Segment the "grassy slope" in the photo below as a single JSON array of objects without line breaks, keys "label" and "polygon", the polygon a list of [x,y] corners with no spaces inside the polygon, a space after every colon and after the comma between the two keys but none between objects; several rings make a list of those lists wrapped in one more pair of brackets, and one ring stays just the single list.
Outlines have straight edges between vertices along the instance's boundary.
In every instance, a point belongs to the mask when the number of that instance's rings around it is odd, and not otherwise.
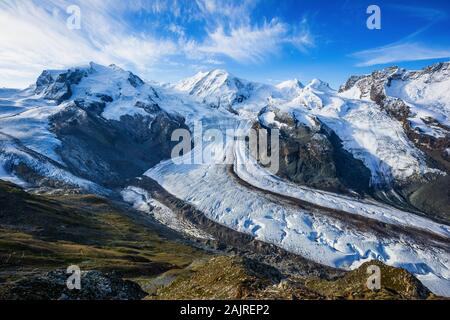
[{"label": "grassy slope", "polygon": [[55,269],[63,269],[72,264],[77,264],[84,270],[114,271],[139,283],[144,290],[155,295],[148,298],[167,299],[355,299],[412,299],[433,297],[415,278],[405,271],[379,264],[382,270],[382,290],[377,292],[369,291],[365,285],[368,276],[364,265],[360,268],[332,281],[311,277],[283,277],[278,270],[255,261],[234,256],[213,256],[188,245],[171,232],[148,220],[146,216],[127,210],[96,196],[88,195],[42,196],[32,195],[11,184],[0,181],[0,300],[14,281]]},{"label": "grassy slope", "polygon": [[169,231],[154,224],[145,217],[133,212],[129,212],[99,197],[88,195],[76,195],[51,197],[31,195],[11,184],[0,181],[0,283],[7,282],[32,274],[60,268],[64,269],[73,264],[79,265],[84,270],[116,271],[128,278],[150,278],[172,269],[176,270],[184,268],[197,259],[205,257],[205,253],[181,242]]},{"label": "grassy slope", "polygon": [[[183,275],[168,286],[159,290],[158,299],[428,299],[435,298],[420,282],[405,270],[390,267],[378,262],[365,263],[359,268],[346,274],[342,277],[329,281],[313,277],[294,277],[281,280],[277,279],[276,271],[267,266],[245,259],[234,257],[221,256],[212,258],[207,262],[194,268],[191,275]],[[368,277],[367,266],[375,263],[381,268],[381,289],[377,291],[368,290],[366,282]]]}]

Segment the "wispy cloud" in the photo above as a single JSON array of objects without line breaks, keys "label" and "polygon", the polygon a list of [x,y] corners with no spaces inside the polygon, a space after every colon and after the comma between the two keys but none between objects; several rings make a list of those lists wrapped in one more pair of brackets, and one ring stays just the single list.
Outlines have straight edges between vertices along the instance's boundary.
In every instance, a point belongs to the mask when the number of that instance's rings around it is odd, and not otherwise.
[{"label": "wispy cloud", "polygon": [[354,53],[353,56],[359,59],[363,60],[363,62],[358,63],[357,66],[362,67],[408,61],[414,61],[435,59],[448,58],[450,57],[450,48],[448,49],[431,48],[418,43],[403,43],[401,44],[389,45],[389,46],[371,49]]},{"label": "wispy cloud", "polygon": [[260,62],[269,56],[277,53],[284,44],[291,44],[302,49],[313,45],[312,37],[306,32],[294,35],[290,34],[289,26],[281,22],[275,20],[260,26],[252,26],[246,25],[237,27],[233,27],[227,32],[223,26],[221,26],[209,33],[206,41],[197,48],[202,52],[225,55],[235,60],[243,62]]},{"label": "wispy cloud", "polygon": [[235,2],[227,0],[196,0],[196,3],[202,16],[207,22],[209,25],[224,24],[236,25],[241,24],[250,24],[251,20],[251,12],[256,6],[259,0],[243,0],[239,2]]},{"label": "wispy cloud", "polygon": [[230,1],[218,0],[196,0],[207,24],[207,34],[205,38],[196,48],[199,52],[229,57],[234,60],[244,63],[251,63],[260,62],[268,57],[277,53],[282,49],[284,45],[291,45],[304,52],[309,48],[314,46],[314,37],[310,31],[307,19],[302,19],[299,25],[295,26],[285,23],[279,19],[274,19],[260,23],[254,23],[251,19],[251,13],[259,1],[246,0],[242,1],[238,4],[234,4]]},{"label": "wispy cloud", "polygon": [[[58,69],[95,61],[102,64],[116,64],[140,73],[145,77],[152,77],[153,70],[161,70],[165,67],[174,69],[174,61],[178,66],[183,63],[191,65],[213,65],[222,64],[225,57],[242,63],[257,62],[277,53],[284,45],[291,45],[303,51],[313,45],[313,39],[306,21],[295,27],[276,19],[269,21],[252,21],[251,14],[258,1],[246,0],[233,2],[222,0],[153,0],[115,1],[93,0],[0,0],[0,7],[0,86],[15,86],[22,87],[29,84],[44,69]],[[81,30],[70,30],[65,26],[68,15],[65,11],[69,5],[78,5],[81,9]],[[136,25],[136,21],[145,25]],[[197,29],[192,32],[192,25]]]},{"label": "wispy cloud", "polygon": [[151,36],[133,33],[129,32],[126,25],[118,16],[114,17],[116,8],[112,6],[107,6],[104,1],[94,1],[83,3],[81,15],[82,30],[69,30],[66,26],[66,20],[69,15],[65,12],[70,3],[58,0],[33,2],[29,1],[0,1],[0,72],[7,76],[2,78],[0,85],[22,86],[44,68],[63,68],[74,65],[95,61],[105,64],[115,63],[139,70],[146,66],[150,66],[164,56],[177,53],[177,45],[171,41],[158,39]]},{"label": "wispy cloud", "polygon": [[417,30],[396,42],[383,46],[356,52],[350,55],[359,60],[356,66],[363,67],[401,62],[426,60],[448,58],[450,57],[450,47],[438,47],[426,44],[424,40],[419,40],[420,36],[436,24],[447,18],[448,14],[445,12],[431,8],[413,6],[397,5],[392,4],[387,7],[400,11],[403,13],[424,20],[424,25]]}]

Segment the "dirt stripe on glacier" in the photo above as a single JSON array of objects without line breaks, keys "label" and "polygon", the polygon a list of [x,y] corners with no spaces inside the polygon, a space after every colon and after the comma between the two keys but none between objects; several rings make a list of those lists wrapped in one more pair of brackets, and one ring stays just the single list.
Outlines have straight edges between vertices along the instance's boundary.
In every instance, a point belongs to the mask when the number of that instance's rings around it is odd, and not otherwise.
[{"label": "dirt stripe on glacier", "polygon": [[233,165],[228,165],[227,170],[228,174],[240,185],[251,190],[259,193],[277,203],[296,207],[300,209],[305,210],[314,215],[325,215],[343,221],[347,224],[359,230],[366,232],[372,232],[381,237],[386,238],[397,239],[402,235],[413,238],[415,242],[440,248],[450,252],[450,240],[437,234],[420,229],[385,223],[377,220],[350,213],[340,210],[332,209],[312,203],[296,198],[259,188],[242,179],[235,173]]},{"label": "dirt stripe on glacier", "polygon": [[167,191],[155,181],[148,177],[144,176],[131,182],[131,185],[141,188],[148,192],[153,198],[162,203],[182,218],[190,222],[203,231],[213,236],[216,240],[216,242],[209,240],[204,243],[211,246],[211,245],[224,252],[233,253],[253,258],[275,267],[287,274],[293,274],[307,276],[317,276],[324,279],[333,279],[343,275],[346,271],[321,264],[312,261],[274,245],[256,239],[251,235],[242,233],[220,224],[206,217],[204,213],[185,201],[179,199]]}]

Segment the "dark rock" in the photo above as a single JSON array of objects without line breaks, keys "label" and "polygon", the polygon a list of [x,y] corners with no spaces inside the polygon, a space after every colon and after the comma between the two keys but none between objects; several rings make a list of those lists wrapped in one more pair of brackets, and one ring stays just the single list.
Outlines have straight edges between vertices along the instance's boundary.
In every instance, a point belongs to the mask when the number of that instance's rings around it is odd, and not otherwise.
[{"label": "dark rock", "polygon": [[[298,184],[320,189],[338,192],[348,192],[351,190],[362,194],[371,192],[370,183],[370,172],[360,160],[356,159],[347,151],[343,148],[342,143],[336,134],[317,119],[315,128],[311,128],[299,122],[293,117],[289,115],[280,113],[275,110],[276,115],[275,120],[286,125],[280,128],[280,167],[277,175],[283,178]],[[263,127],[259,124],[253,127],[258,130]],[[271,128],[266,128],[270,136]],[[262,112],[267,112],[264,108]]]},{"label": "dark rock", "polygon": [[95,95],[97,96],[96,97],[100,98],[102,101],[106,103],[113,102],[113,98],[111,96],[104,94],[99,93]]},{"label": "dark rock", "polygon": [[65,270],[56,270],[41,275],[33,276],[28,279],[22,279],[8,285],[7,292],[3,291],[3,299],[25,300],[141,300],[148,294],[142,290],[138,284],[128,280],[124,280],[115,273],[104,273],[97,271],[87,271],[81,273],[81,289],[68,290],[66,282],[70,274],[66,274]]},{"label": "dark rock", "polygon": [[86,102],[82,100],[78,100],[50,118],[51,129],[63,143],[57,151],[70,171],[76,175],[95,182],[101,185],[111,187],[121,185],[129,178],[141,175],[149,168],[163,160],[169,158],[175,142],[170,141],[173,130],[180,128],[187,128],[184,123],[184,119],[170,115],[160,109],[157,104],[140,102],[136,103],[136,107],[140,107],[149,112],[149,116],[123,116],[120,121],[108,120],[104,119],[101,114],[105,106],[103,102]]},{"label": "dark rock", "polygon": [[143,109],[149,113],[152,114],[159,112],[161,112],[161,109],[157,103],[146,103],[141,101],[137,101],[139,102],[136,102],[135,107]]},{"label": "dark rock", "polygon": [[143,85],[144,83],[144,81],[137,76],[130,72],[129,74],[128,81],[132,86],[136,88]]},{"label": "dark rock", "polygon": [[87,76],[87,71],[82,70],[78,69],[69,69],[69,71],[58,74],[53,74],[49,71],[44,71],[38,78],[36,84],[36,88],[35,92],[38,94],[42,94],[45,99],[52,100],[56,101],[57,105],[68,99],[72,96],[72,86],[80,83],[83,77]]}]

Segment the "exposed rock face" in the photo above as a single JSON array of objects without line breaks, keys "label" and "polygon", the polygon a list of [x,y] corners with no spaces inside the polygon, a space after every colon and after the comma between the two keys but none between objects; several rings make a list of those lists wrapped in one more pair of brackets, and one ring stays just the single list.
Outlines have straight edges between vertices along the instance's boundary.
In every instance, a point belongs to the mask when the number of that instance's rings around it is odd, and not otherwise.
[{"label": "exposed rock face", "polygon": [[[370,172],[361,161],[356,159],[342,147],[342,143],[338,137],[332,130],[315,118],[315,126],[306,126],[290,115],[274,110],[275,116],[275,121],[280,124],[280,166],[278,176],[296,183],[324,190],[347,193],[351,190],[360,193],[367,193],[371,192],[370,183]],[[254,128],[258,130],[264,128],[270,132],[271,128],[259,123]]]},{"label": "exposed rock face", "polygon": [[139,285],[131,281],[123,279],[113,273],[104,273],[97,271],[91,271],[81,272],[81,290],[76,289],[70,290],[67,288],[66,281],[70,275],[66,274],[65,270],[56,270],[38,276],[34,276],[28,279],[23,279],[16,282],[8,284],[6,289],[2,290],[2,299],[24,300],[139,300],[148,295],[141,289]]},{"label": "exposed rock face", "polygon": [[110,120],[108,121],[101,117],[101,113],[105,107],[105,103],[87,103],[82,100],[78,100],[51,118],[51,129],[62,142],[59,152],[63,160],[74,174],[107,186],[114,186],[122,184],[125,179],[137,176],[164,159],[169,158],[173,145],[171,138],[172,131],[179,128],[185,128],[184,119],[170,115],[160,109],[158,105],[141,102],[136,102],[135,107],[144,109],[150,114],[146,116],[124,116],[118,121]]},{"label": "exposed rock face", "polygon": [[419,78],[425,78],[428,83],[438,82],[441,81],[450,74],[450,63],[440,63],[418,71],[409,72],[403,69],[396,67],[387,68],[383,70],[374,72],[370,75],[364,76],[353,76],[340,88],[340,92],[344,92],[355,88],[359,89],[360,93],[358,98],[365,99],[369,99],[375,102],[394,118],[402,122],[405,131],[411,141],[420,149],[427,153],[430,158],[434,160],[434,165],[450,173],[450,163],[446,159],[445,150],[450,148],[450,131],[446,124],[440,123],[435,119],[422,119],[427,124],[436,126],[446,132],[445,136],[441,137],[436,137],[424,132],[418,128],[413,128],[409,119],[413,115],[410,106],[401,99],[396,97],[389,96],[386,91],[395,80],[404,82],[413,81]]},{"label": "exposed rock face", "polygon": [[[417,95],[421,98],[425,91],[420,85],[430,86],[448,80],[450,73],[450,63],[439,63],[419,71],[408,71],[395,67],[388,68],[378,71],[366,76],[353,76],[340,89],[341,93],[353,91],[357,92],[355,98],[368,99],[376,103],[391,116],[401,122],[407,136],[417,148],[423,151],[427,156],[429,165],[450,174],[450,163],[447,151],[450,147],[450,128],[444,123],[439,122],[440,120],[429,117],[422,117],[413,110],[411,104],[398,97],[389,96],[388,92],[394,84],[418,83],[414,89],[418,91]],[[435,194],[438,190],[446,189],[448,182],[448,176],[443,178],[429,177],[431,181],[418,176],[417,182],[396,186],[396,190],[413,206],[427,213],[447,219],[450,215],[449,206],[450,197],[446,196],[438,200]],[[429,107],[439,106],[440,101],[427,101]],[[418,121],[422,121],[424,125],[418,126],[413,124]]]},{"label": "exposed rock face", "polygon": [[70,69],[66,72],[60,73],[48,71],[44,71],[39,77],[36,82],[36,87],[35,92],[38,94],[42,94],[44,98],[50,100],[54,100],[58,104],[68,99],[72,96],[72,85],[79,84],[83,77],[86,77],[88,73],[86,70],[74,69],[75,70]]}]

